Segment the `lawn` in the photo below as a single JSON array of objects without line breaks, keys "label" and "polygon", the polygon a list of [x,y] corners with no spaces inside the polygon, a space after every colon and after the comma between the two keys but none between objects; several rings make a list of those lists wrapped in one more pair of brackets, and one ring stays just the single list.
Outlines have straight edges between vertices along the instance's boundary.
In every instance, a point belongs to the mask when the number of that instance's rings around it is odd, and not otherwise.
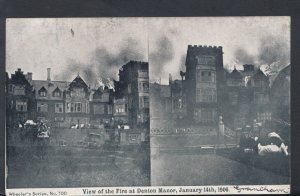
[{"label": "lawn", "polygon": [[[220,154],[208,153],[203,153],[194,150],[198,148],[197,146],[205,145],[212,145],[215,140],[211,138],[192,136],[183,136],[151,136],[151,183],[153,186],[160,185],[171,186],[188,185],[192,186],[201,185],[248,185],[271,184],[290,184],[290,177],[283,175],[279,175],[273,172],[261,169],[225,156],[220,156]],[[195,148],[187,148],[187,146],[196,146]]]}]

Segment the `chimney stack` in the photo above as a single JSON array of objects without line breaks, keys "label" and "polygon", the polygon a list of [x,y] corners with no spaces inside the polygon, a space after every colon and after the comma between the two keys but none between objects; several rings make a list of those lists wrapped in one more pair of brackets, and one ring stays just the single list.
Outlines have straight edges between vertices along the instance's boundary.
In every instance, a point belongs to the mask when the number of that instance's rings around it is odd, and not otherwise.
[{"label": "chimney stack", "polygon": [[32,81],[32,74],[33,73],[29,72],[25,75],[25,77],[30,84]]},{"label": "chimney stack", "polygon": [[47,68],[47,81],[51,81],[51,77],[50,76],[51,72],[51,68]]}]

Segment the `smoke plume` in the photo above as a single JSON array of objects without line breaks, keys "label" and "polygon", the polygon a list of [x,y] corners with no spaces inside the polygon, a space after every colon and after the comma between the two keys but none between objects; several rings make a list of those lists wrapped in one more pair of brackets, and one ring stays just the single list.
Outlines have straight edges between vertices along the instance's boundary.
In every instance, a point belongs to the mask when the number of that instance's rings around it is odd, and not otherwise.
[{"label": "smoke plume", "polygon": [[289,54],[290,53],[289,44],[285,42],[281,39],[277,37],[273,36],[268,36],[270,37],[262,37],[260,41],[261,45],[260,43],[258,62],[259,60],[260,64],[265,64],[270,65],[273,63],[278,62],[284,64],[285,64],[289,63],[290,59]]},{"label": "smoke plume", "polygon": [[240,47],[236,49],[235,54],[236,59],[236,63],[241,64],[254,64],[255,59],[254,56],[251,55],[243,48]]},{"label": "smoke plume", "polygon": [[173,45],[171,41],[168,37],[164,36],[163,36],[158,39],[157,39],[153,48],[151,49],[152,51],[150,54],[149,58],[150,66],[150,75],[154,77],[160,75],[164,70],[164,66],[173,59],[174,53],[174,49]]},{"label": "smoke plume", "polygon": [[112,80],[118,80],[118,71],[122,65],[126,64],[128,61],[133,60],[140,61],[144,59],[144,55],[140,49],[140,43],[132,38],[125,39],[120,45],[119,50],[115,53],[111,52],[108,48],[103,47],[99,47],[95,49],[89,62],[93,63],[84,63],[78,62],[73,59],[70,59],[66,68],[59,74],[54,77],[65,80],[70,81],[74,79],[78,73],[84,80],[87,84],[94,88],[104,84],[111,87],[113,83]]},{"label": "smoke plume", "polygon": [[186,54],[185,54],[181,56],[180,60],[179,71],[177,72],[181,71],[185,72],[186,70],[185,61],[186,63]]},{"label": "smoke plume", "polygon": [[237,63],[241,65],[244,64],[255,64],[258,66],[264,65],[268,65],[273,69],[280,69],[290,63],[290,51],[289,44],[285,42],[282,38],[278,36],[273,35],[271,36],[265,36],[261,37],[258,49],[258,56],[255,57],[247,52],[247,50],[243,48],[239,48],[235,51],[235,55]]}]

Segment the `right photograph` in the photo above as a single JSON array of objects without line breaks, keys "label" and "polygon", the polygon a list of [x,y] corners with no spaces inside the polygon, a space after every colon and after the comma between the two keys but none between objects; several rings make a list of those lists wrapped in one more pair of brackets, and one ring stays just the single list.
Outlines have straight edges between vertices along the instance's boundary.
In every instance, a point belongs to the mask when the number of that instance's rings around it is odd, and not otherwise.
[{"label": "right photograph", "polygon": [[150,95],[150,134],[151,156],[151,186],[189,186],[212,185],[289,185],[291,180],[290,163],[291,152],[290,131],[291,127],[290,118],[290,74],[291,70],[290,55],[290,17],[216,17],[152,18],[148,19],[148,36]]}]

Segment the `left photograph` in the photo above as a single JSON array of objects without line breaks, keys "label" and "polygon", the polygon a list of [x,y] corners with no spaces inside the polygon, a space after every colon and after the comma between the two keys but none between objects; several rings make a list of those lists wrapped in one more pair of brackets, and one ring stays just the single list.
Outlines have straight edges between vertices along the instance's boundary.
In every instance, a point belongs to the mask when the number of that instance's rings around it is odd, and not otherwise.
[{"label": "left photograph", "polygon": [[48,188],[71,187],[127,186],[150,186],[150,152],[149,131],[150,127],[149,108],[149,76],[147,23],[141,18],[34,18],[6,19],[6,159],[7,171],[6,184],[7,188]]}]

